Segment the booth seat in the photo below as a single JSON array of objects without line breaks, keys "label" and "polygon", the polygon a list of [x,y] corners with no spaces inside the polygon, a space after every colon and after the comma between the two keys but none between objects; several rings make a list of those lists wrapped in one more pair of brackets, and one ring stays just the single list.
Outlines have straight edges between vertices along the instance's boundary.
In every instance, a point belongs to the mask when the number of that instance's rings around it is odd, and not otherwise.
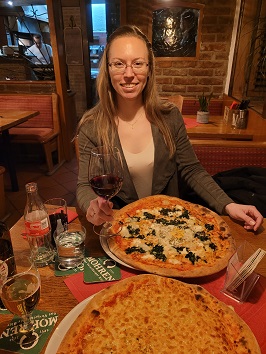
[{"label": "booth seat", "polygon": [[215,146],[210,146],[206,141],[206,145],[203,141],[192,141],[193,148],[199,160],[208,173],[214,175],[220,172],[229,170],[241,167],[261,167],[266,168],[266,143],[263,144],[259,143],[254,143],[249,146],[241,146],[241,142],[236,142],[236,145],[227,146],[223,144]]},{"label": "booth seat", "polygon": [[43,147],[45,155],[47,167],[47,174],[52,175],[63,163],[59,115],[58,96],[55,92],[51,94],[0,94],[0,105],[1,109],[15,109],[39,111],[39,115],[9,130],[11,143],[28,144],[41,144]]}]

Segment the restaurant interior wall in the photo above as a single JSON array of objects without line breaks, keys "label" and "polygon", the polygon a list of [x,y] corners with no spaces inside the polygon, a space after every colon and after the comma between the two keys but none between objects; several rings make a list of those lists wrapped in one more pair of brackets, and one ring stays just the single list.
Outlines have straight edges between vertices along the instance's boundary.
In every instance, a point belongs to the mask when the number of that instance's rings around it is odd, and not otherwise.
[{"label": "restaurant interior wall", "polygon": [[[176,94],[181,94],[185,97],[196,97],[203,91],[207,93],[213,92],[215,97],[222,98],[224,91],[226,79],[231,37],[232,35],[236,1],[226,0],[222,3],[217,0],[209,1],[201,0],[197,2],[204,5],[200,52],[199,56],[196,60],[176,59],[170,60],[162,58],[156,58],[157,84],[160,95],[164,96],[168,96]],[[194,2],[188,1],[155,1],[137,0],[135,1],[126,1],[125,12],[121,12],[121,23],[134,24],[138,26],[148,35],[150,30],[152,15],[152,11],[154,7],[178,6],[179,3],[184,4],[188,6]],[[85,101],[86,83],[87,79],[81,66],[73,65],[68,67],[71,89],[76,92],[76,101],[77,113],[80,118],[89,103]],[[64,21],[64,26],[68,26],[70,16],[74,17],[77,26],[82,26],[82,13],[79,6],[69,6],[69,1],[63,0],[62,6]],[[71,1],[71,5],[76,2]]]},{"label": "restaurant interior wall", "polygon": [[[224,92],[225,84],[227,73],[228,60],[234,20],[236,1],[226,0],[222,2],[217,0],[209,1],[201,0],[196,3],[204,5],[202,22],[200,50],[199,57],[192,60],[185,58],[173,58],[173,61],[166,58],[156,58],[158,91],[164,96],[176,94],[181,94],[185,97],[196,97],[203,91],[207,93],[213,92],[215,97],[221,97]],[[178,6],[181,4],[188,7],[193,5],[192,1],[169,1],[155,0],[150,2],[148,7],[145,0],[132,1],[127,1],[127,22],[137,24],[147,34],[151,33],[151,26],[152,12],[154,9]],[[140,16],[133,16],[136,12]]]},{"label": "restaurant interior wall", "polygon": [[[157,84],[159,93],[163,96],[167,96],[177,94],[181,94],[185,97],[196,97],[203,91],[207,93],[212,91],[217,98],[222,97],[225,90],[229,54],[232,36],[236,4],[236,0],[226,0],[222,2],[215,0],[210,1],[204,0],[198,0],[198,4],[204,5],[199,58],[195,60],[189,60],[177,58],[170,60],[167,58],[156,58]],[[194,2],[186,0],[181,1],[165,0],[155,0],[147,2],[146,0],[138,0],[134,1],[120,0],[121,8],[125,9],[121,13],[121,23],[136,24],[147,34],[149,34],[151,25],[152,12],[154,8],[170,6],[177,6],[181,4],[188,6]],[[76,108],[78,119],[92,102],[88,102],[88,98],[87,91],[91,89],[90,75],[84,65],[70,65],[67,67],[71,89],[75,94]],[[69,19],[73,17],[77,27],[81,28],[81,38],[83,46],[83,61],[89,61],[89,53],[85,53],[89,43],[88,32],[86,18],[84,12],[84,3],[89,1],[69,0],[61,0],[60,2],[62,11],[64,28],[69,27]],[[55,85],[51,82],[43,84],[43,83],[28,82],[24,84],[10,82],[6,83],[0,82],[0,91],[22,92],[26,90],[28,92],[51,92],[55,91]]]}]

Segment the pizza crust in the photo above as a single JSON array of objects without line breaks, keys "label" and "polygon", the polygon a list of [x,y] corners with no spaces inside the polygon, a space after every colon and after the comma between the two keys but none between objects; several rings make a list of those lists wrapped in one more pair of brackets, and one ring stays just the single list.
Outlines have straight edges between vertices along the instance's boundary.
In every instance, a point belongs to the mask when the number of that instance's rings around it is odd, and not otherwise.
[{"label": "pizza crust", "polygon": [[[158,207],[171,208],[177,205],[184,207],[193,216],[197,217],[201,221],[214,224],[215,232],[218,236],[215,241],[219,247],[215,252],[211,252],[212,259],[208,259],[208,263],[196,262],[193,264],[187,259],[183,260],[181,264],[174,264],[167,261],[163,261],[159,259],[149,259],[140,254],[136,253],[127,254],[125,251],[132,239],[124,240],[120,233],[116,236],[109,238],[107,242],[110,250],[115,256],[125,263],[137,269],[147,272],[165,276],[176,277],[201,277],[217,273],[226,267],[230,258],[236,250],[235,243],[228,226],[224,220],[217,214],[205,207],[184,201],[178,198],[161,195],[157,195],[143,198],[128,205],[116,212],[113,227],[115,231],[119,230],[120,226],[119,222],[123,221],[130,216],[134,216],[141,210],[152,210]],[[185,242],[183,246],[187,246]]]},{"label": "pizza crust", "polygon": [[163,354],[174,353],[179,354],[184,353],[245,354],[249,353],[260,354],[260,349],[253,333],[247,325],[233,310],[213,296],[200,286],[187,284],[174,279],[148,274],[144,274],[125,279],[95,295],[72,325],[62,341],[57,354],[100,354],[108,353],[119,354],[134,353],[139,354],[158,353]]}]

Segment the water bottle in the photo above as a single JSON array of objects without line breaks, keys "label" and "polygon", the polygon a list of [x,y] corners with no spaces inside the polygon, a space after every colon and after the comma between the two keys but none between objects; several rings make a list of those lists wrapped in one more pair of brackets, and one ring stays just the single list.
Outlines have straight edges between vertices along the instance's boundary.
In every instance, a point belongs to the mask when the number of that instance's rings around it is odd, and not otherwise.
[{"label": "water bottle", "polygon": [[24,212],[25,230],[31,251],[31,255],[33,260],[37,267],[42,267],[47,265],[53,261],[54,257],[54,252],[53,247],[51,243],[51,228],[48,214],[46,209],[38,193],[37,183],[32,182],[25,185],[27,196],[27,200]]},{"label": "water bottle", "polygon": [[[9,274],[6,274],[6,268],[1,265],[3,264],[1,261],[4,261],[9,258],[13,256],[13,249],[11,241],[10,233],[9,229],[5,223],[0,221],[0,277],[0,281],[3,281],[4,277],[5,277]],[[2,302],[0,297],[0,309],[5,311],[5,307]]]}]

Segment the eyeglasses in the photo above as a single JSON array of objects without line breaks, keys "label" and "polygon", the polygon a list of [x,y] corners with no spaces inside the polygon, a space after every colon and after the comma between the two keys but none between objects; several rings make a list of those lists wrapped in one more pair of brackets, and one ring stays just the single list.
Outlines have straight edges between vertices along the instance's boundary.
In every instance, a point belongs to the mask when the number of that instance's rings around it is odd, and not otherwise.
[{"label": "eyeglasses", "polygon": [[111,67],[112,71],[112,72],[122,74],[125,72],[127,67],[131,67],[134,73],[143,73],[149,64],[144,61],[142,61],[138,60],[129,65],[125,63],[120,61],[117,61],[107,64]]}]

